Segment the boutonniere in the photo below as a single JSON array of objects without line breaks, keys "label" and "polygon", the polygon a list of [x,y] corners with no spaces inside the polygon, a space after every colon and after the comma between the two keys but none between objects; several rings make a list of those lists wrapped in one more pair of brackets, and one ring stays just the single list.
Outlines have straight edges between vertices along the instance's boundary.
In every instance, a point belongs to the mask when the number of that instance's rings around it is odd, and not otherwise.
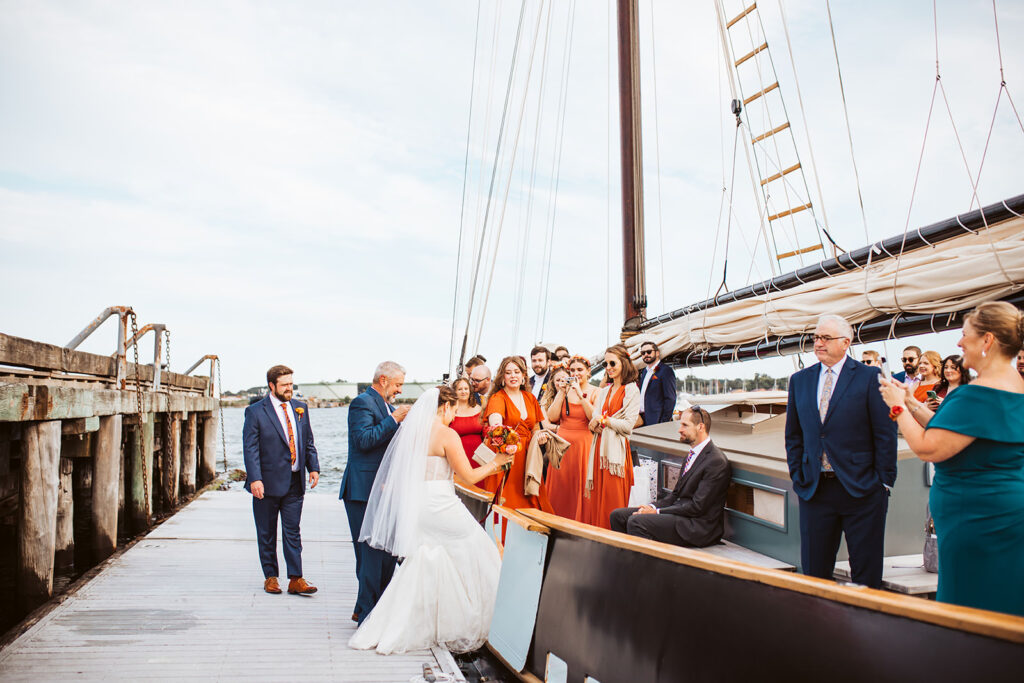
[{"label": "boutonniere", "polygon": [[545,384],[542,384],[541,389],[543,391],[545,391],[547,387],[547,383],[543,383]]},{"label": "boutonniere", "polygon": [[296,407],[295,410],[297,416],[297,420],[301,420],[305,410],[303,407]]},{"label": "boutonniere", "polygon": [[656,374],[653,374],[652,377],[653,380],[656,380],[658,378]]}]

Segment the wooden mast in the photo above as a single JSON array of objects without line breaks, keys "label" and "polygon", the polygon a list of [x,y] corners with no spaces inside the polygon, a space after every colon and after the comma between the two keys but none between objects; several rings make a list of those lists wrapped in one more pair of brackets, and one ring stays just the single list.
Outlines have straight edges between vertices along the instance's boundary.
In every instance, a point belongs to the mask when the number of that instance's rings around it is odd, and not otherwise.
[{"label": "wooden mast", "polygon": [[641,132],[641,104],[638,35],[638,17],[636,0],[617,0],[618,67],[619,89],[621,187],[623,242],[624,314],[623,338],[638,332],[640,323],[645,319],[647,303],[645,282],[642,143]]}]

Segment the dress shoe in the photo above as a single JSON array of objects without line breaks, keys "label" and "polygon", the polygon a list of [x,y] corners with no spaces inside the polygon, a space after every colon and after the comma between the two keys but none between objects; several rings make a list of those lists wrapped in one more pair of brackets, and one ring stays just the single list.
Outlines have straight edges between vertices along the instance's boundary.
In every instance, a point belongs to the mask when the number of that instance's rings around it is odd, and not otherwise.
[{"label": "dress shoe", "polygon": [[351,617],[351,620],[354,622],[358,623],[359,619],[359,618],[358,614],[354,612]]},{"label": "dress shoe", "polygon": [[317,588],[309,584],[301,577],[295,577],[290,579],[288,589],[288,594],[300,594],[307,595],[317,592]]},{"label": "dress shoe", "polygon": [[281,594],[282,592],[277,577],[269,577],[265,579],[264,588],[265,592],[272,594]]}]

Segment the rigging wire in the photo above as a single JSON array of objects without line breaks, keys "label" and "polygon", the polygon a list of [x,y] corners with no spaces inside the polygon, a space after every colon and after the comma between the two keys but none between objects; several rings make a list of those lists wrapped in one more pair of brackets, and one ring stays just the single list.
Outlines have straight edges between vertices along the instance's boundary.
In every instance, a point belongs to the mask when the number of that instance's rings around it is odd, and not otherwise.
[{"label": "rigging wire", "polygon": [[473,269],[464,335],[462,357],[459,362],[460,366],[464,358],[465,348],[468,337],[480,268],[483,254],[484,240],[487,230],[487,220],[489,216],[502,144],[508,109],[513,83],[516,63],[525,12],[525,0],[522,0],[512,54],[512,59],[497,139],[494,158],[483,221],[481,225],[481,237]]},{"label": "rigging wire", "polygon": [[563,56],[563,65],[564,71],[560,96],[560,121],[557,127],[556,149],[553,172],[553,192],[551,196],[549,228],[545,251],[545,272],[543,277],[542,294],[540,305],[536,340],[542,339],[546,322],[547,306],[550,282],[551,260],[553,245],[562,152],[564,145],[565,114],[567,107],[569,78],[574,30],[576,2],[573,0],[569,6],[568,14],[567,41]]},{"label": "rigging wire", "polygon": [[830,32],[835,60],[840,91],[852,165],[854,172],[857,194],[866,243],[870,243],[870,240],[858,169],[855,157],[847,103],[838,53],[837,44],[829,0],[826,0],[825,4],[829,23]]},{"label": "rigging wire", "polygon": [[611,112],[612,108],[611,91],[611,54],[612,46],[613,4],[609,2],[607,16],[606,61],[606,181],[606,263],[605,280],[606,288],[605,307],[606,317],[605,336],[607,340],[611,341],[611,283],[610,279],[611,265],[611,217],[612,211],[611,204],[612,200],[611,181]]},{"label": "rigging wire", "polygon": [[663,218],[660,155],[660,142],[657,86],[655,30],[654,1],[650,0],[650,17],[652,80],[654,111],[655,145],[658,217],[659,249],[661,294],[662,310],[667,310],[665,294],[664,242],[663,231]]},{"label": "rigging wire", "polygon": [[455,281],[452,311],[452,319],[450,340],[449,373],[454,375],[453,361],[455,341],[456,319],[463,244],[463,233],[465,218],[470,142],[477,59],[480,29],[481,0],[478,0],[471,75],[471,83],[468,114],[462,190],[456,267],[455,271]]},{"label": "rigging wire", "polygon": [[525,112],[533,66],[543,12],[541,7],[538,11],[529,59],[526,69],[522,103],[519,110],[515,135],[511,149],[511,157],[509,163],[508,179],[505,186],[497,229],[493,243],[493,253],[481,313],[478,324],[476,339],[478,344],[482,338],[483,328],[490,299],[490,293],[497,264],[509,194],[511,188],[522,125]]}]

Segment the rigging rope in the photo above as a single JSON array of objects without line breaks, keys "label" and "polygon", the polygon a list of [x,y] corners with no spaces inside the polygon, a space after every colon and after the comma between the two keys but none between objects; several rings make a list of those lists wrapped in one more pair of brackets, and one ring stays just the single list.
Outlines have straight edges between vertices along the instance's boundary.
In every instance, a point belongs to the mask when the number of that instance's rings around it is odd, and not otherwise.
[{"label": "rigging rope", "polygon": [[[481,227],[479,249],[474,263],[463,343],[463,356],[468,337],[480,268],[483,254],[484,240],[487,229],[487,218],[489,217],[494,185],[497,173],[504,131],[512,88],[516,62],[525,12],[525,0],[522,0],[512,54],[512,62],[509,72],[509,76],[496,145],[494,159],[484,215]],[[465,358],[460,358],[460,366]]]},{"label": "rigging rope", "polygon": [[845,91],[840,64],[837,45],[829,0],[825,2],[837,72],[846,129],[857,191],[857,195],[864,229],[865,242],[870,244],[870,240],[858,169],[855,157]]},{"label": "rigging rope", "polygon": [[463,234],[466,204],[466,193],[468,177],[468,168],[473,105],[478,47],[480,28],[481,0],[478,0],[476,19],[476,28],[474,40],[473,59],[471,74],[471,83],[469,103],[469,111],[467,123],[466,146],[461,201],[457,255],[452,313],[452,319],[450,341],[449,372],[453,374],[457,370],[453,366],[453,360],[455,341],[456,319],[463,244]]},{"label": "rigging rope", "polygon": [[556,158],[553,171],[553,193],[551,197],[549,228],[545,248],[545,262],[546,266],[542,286],[542,296],[538,312],[539,318],[536,334],[538,342],[543,336],[546,319],[547,305],[550,281],[551,254],[553,250],[553,244],[562,152],[564,144],[565,113],[567,106],[567,98],[573,39],[576,2],[574,0],[569,4],[568,16],[567,41],[563,56],[563,64],[564,72],[560,97],[560,121],[557,127],[556,152]]},{"label": "rigging rope", "polygon": [[613,12],[613,4],[609,2],[607,17],[606,58],[606,179],[607,186],[606,193],[606,269],[605,273],[606,293],[605,301],[606,323],[604,335],[609,343],[613,337],[608,336],[611,332],[611,304],[610,283],[612,238],[611,233],[612,196],[611,183],[611,112],[612,108],[611,91],[611,64]]}]

